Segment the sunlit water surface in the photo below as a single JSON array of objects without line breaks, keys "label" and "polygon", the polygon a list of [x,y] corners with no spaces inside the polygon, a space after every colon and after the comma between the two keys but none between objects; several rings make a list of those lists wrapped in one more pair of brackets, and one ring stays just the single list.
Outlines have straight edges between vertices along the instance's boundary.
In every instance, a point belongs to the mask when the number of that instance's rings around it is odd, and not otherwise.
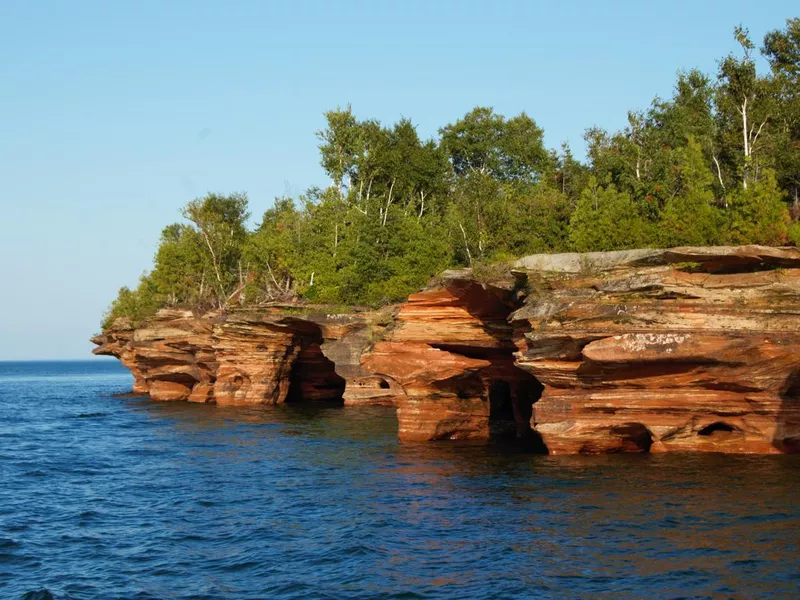
[{"label": "sunlit water surface", "polygon": [[54,598],[58,599],[453,598],[800,598],[800,462],[797,457],[661,456],[558,457],[518,455],[506,450],[445,443],[398,444],[393,410],[296,406],[227,409],[181,403],[155,403],[143,398],[113,395],[131,388],[131,377],[115,362],[0,363],[0,598]]}]

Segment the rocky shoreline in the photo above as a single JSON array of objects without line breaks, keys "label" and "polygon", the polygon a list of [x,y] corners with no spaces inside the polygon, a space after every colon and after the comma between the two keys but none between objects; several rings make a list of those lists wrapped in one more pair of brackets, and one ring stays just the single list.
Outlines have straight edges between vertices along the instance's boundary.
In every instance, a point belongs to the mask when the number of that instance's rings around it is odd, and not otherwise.
[{"label": "rocky shoreline", "polygon": [[743,246],[529,256],[494,272],[449,271],[398,307],[341,314],[316,306],[269,306],[196,315],[190,311],[166,309],[137,326],[122,318],[93,340],[96,354],[116,356],[134,375],[134,392],[148,394],[153,400],[207,402],[219,405],[274,404],[315,400],[351,405],[396,405],[401,441],[511,437],[526,441],[531,448],[555,454],[582,453],[700,451],[739,453],[800,452],[800,251],[794,248]]}]

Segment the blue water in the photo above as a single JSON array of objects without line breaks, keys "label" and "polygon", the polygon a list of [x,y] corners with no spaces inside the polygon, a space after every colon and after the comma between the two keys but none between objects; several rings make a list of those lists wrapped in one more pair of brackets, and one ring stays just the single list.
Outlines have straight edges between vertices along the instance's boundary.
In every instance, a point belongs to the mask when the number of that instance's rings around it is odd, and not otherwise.
[{"label": "blue water", "polygon": [[45,589],[56,599],[451,598],[800,598],[800,457],[650,456],[558,457],[516,455],[508,450],[444,443],[405,446],[396,442],[396,423],[392,409],[325,408],[309,406],[227,409],[114,395],[130,389],[132,378],[116,362],[0,363],[0,599],[14,599]]}]

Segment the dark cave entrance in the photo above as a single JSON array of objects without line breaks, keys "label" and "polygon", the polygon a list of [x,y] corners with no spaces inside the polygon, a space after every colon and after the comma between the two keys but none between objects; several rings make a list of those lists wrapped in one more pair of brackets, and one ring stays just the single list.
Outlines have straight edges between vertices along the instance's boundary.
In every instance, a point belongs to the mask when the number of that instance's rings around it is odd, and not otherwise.
[{"label": "dark cave entrance", "polygon": [[301,350],[293,364],[289,378],[290,384],[285,403],[312,402],[321,402],[342,405],[346,382],[335,370],[335,364],[324,355],[319,344],[315,342],[308,345]]},{"label": "dark cave entrance", "polygon": [[450,280],[445,287],[454,298],[452,304],[464,310],[472,318],[480,331],[464,336],[463,340],[429,341],[429,345],[435,348],[470,358],[488,361],[489,365],[476,372],[474,377],[464,378],[456,392],[459,398],[473,398],[478,395],[488,404],[488,432],[490,440],[504,445],[510,442],[520,451],[547,453],[547,449],[539,433],[532,429],[533,404],[541,398],[545,387],[533,374],[516,366],[515,354],[518,350],[515,338],[525,332],[509,321],[512,312],[520,308],[525,295],[516,279],[512,282],[498,280],[494,283],[482,282],[470,278]]},{"label": "dark cave entrance", "polygon": [[505,381],[492,381],[489,385],[490,419],[499,422],[515,422],[514,415],[514,410],[511,389],[511,385]]},{"label": "dark cave entrance", "polygon": [[649,452],[653,442],[653,436],[649,429],[641,423],[631,422],[616,426],[611,429],[611,434],[620,439],[620,450],[627,452],[641,452],[645,453]]},{"label": "dark cave entrance", "polygon": [[773,442],[774,446],[784,452],[794,454],[800,454],[800,369],[796,369],[787,380],[784,391],[781,395],[782,402],[777,421]]},{"label": "dark cave entrance", "polygon": [[547,453],[547,449],[540,435],[532,429],[530,425],[532,416],[533,404],[541,398],[544,387],[535,377],[514,367],[515,373],[514,381],[500,380],[491,380],[488,385],[489,419],[490,437],[496,441],[514,442],[518,449],[530,452]]},{"label": "dark cave entrance", "polygon": [[698,431],[698,435],[706,437],[717,436],[725,436],[729,434],[735,434],[740,432],[736,427],[722,421],[709,424]]}]

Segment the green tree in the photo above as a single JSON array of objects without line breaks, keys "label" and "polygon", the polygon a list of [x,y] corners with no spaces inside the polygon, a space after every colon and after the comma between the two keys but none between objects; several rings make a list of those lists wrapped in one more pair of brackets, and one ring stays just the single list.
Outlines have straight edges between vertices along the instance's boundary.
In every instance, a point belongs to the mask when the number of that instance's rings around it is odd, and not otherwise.
[{"label": "green tree", "polygon": [[440,129],[441,143],[451,160],[455,174],[460,177],[475,173],[490,176],[500,181],[535,181],[552,168],[551,159],[543,144],[543,130],[536,125],[535,121],[524,113],[507,120],[488,107],[477,107],[461,119]]},{"label": "green tree", "polygon": [[730,244],[741,244],[783,245],[788,239],[790,219],[788,211],[783,201],[783,194],[779,188],[773,171],[765,169],[760,180],[754,182],[747,188],[741,188],[731,195],[728,216],[727,236]]},{"label": "green tree", "polygon": [[193,224],[201,237],[205,260],[210,277],[210,284],[215,291],[218,306],[222,308],[226,305],[230,296],[235,290],[244,286],[245,280],[245,270],[241,260],[243,247],[246,236],[245,222],[249,215],[247,208],[247,196],[242,193],[235,193],[228,196],[210,193],[203,197],[190,201],[182,211],[183,216]]},{"label": "green tree", "polygon": [[568,143],[564,142],[561,146],[561,152],[555,155],[553,162],[555,166],[555,170],[553,183],[555,188],[559,190],[574,206],[581,191],[586,185],[589,174],[589,169],[575,158]]},{"label": "green tree", "polygon": [[570,221],[570,242],[573,249],[580,252],[593,251],[605,251],[641,247],[645,246],[648,238],[647,225],[640,212],[638,207],[627,193],[619,191],[613,183],[605,186],[598,185],[597,180],[592,177],[581,195]]},{"label": "green tree", "polygon": [[120,289],[117,296],[105,314],[102,323],[103,330],[109,329],[116,319],[124,317],[130,319],[134,326],[146,318],[153,315],[162,306],[163,300],[159,295],[155,286],[147,274],[141,277],[136,289],[132,290],[125,286]]},{"label": "green tree", "polygon": [[243,248],[243,257],[250,275],[246,296],[248,300],[256,302],[274,300],[278,297],[294,293],[297,276],[302,277],[302,257],[305,252],[302,223],[303,217],[297,210],[291,198],[277,198],[272,207],[266,211],[260,224],[254,233],[249,236]]},{"label": "green tree", "polygon": [[795,221],[791,223],[788,229],[788,239],[791,244],[795,246],[800,247],[800,221]]},{"label": "green tree", "polygon": [[669,170],[674,170],[674,165],[681,157],[673,152],[685,146],[690,138],[698,144],[702,151],[703,158],[714,174],[715,195],[724,195],[726,185],[730,185],[731,174],[724,170],[721,162],[722,142],[714,113],[715,90],[709,77],[697,70],[679,72],[673,96],[668,102],[655,99],[649,113],[654,140],[653,146],[659,148],[659,154],[672,153],[659,163],[667,169],[659,174],[662,179],[669,178]]},{"label": "green tree", "polygon": [[489,256],[490,261],[508,260],[528,254],[563,251],[567,250],[569,245],[569,225],[572,208],[570,201],[561,191],[549,186],[535,185],[525,189],[512,189],[506,196],[506,201],[492,206],[488,213],[492,243]]},{"label": "green tree", "polygon": [[672,197],[666,202],[658,229],[660,245],[664,246],[695,245],[713,245],[720,242],[719,231],[722,216],[714,204],[713,184],[715,179],[704,157],[700,143],[691,135],[687,146],[677,151],[676,180],[676,188]]},{"label": "green tree", "polygon": [[732,54],[726,57],[720,62],[718,76],[719,85],[716,96],[718,117],[723,131],[727,131],[726,142],[731,148],[738,148],[738,153],[729,155],[741,174],[741,186],[746,189],[750,183],[757,175],[759,168],[758,158],[766,142],[773,90],[769,81],[758,76],[754,59],[752,54],[755,47],[750,39],[747,29],[739,26],[735,28],[734,36],[742,49],[743,58],[738,58]]},{"label": "green tree", "polygon": [[343,110],[338,108],[325,113],[327,128],[317,132],[317,136],[320,141],[319,148],[321,156],[321,164],[333,181],[338,191],[340,197],[342,197],[345,177],[351,182],[357,157],[363,145],[362,131],[352,112],[350,105]]},{"label": "green tree", "polygon": [[483,261],[492,251],[492,215],[502,211],[503,196],[504,192],[502,184],[489,175],[478,172],[471,172],[458,179],[452,193],[446,217],[451,236],[455,240],[454,253],[458,263],[471,266],[474,261]]},{"label": "green tree", "polygon": [[612,134],[596,127],[588,129],[584,136],[593,174],[600,181],[606,181],[613,184],[617,190],[627,193],[632,199],[640,205],[641,212],[652,218],[656,218],[663,199],[663,161],[658,161],[663,155],[655,145],[652,134],[653,128],[647,117],[639,112],[628,112],[628,126],[622,131]]},{"label": "green tree", "polygon": [[776,99],[772,121],[773,127],[772,151],[774,155],[773,163],[775,167],[779,185],[788,192],[790,198],[793,202],[795,218],[800,218],[800,18],[787,19],[785,29],[772,31],[766,34],[762,51],[770,66],[772,74]]},{"label": "green tree", "polygon": [[184,304],[191,306],[201,306],[213,304],[213,289],[204,257],[203,241],[197,230],[189,226],[177,223],[168,226],[162,231],[160,243],[155,257],[153,270],[149,277],[165,304],[170,305]]}]

